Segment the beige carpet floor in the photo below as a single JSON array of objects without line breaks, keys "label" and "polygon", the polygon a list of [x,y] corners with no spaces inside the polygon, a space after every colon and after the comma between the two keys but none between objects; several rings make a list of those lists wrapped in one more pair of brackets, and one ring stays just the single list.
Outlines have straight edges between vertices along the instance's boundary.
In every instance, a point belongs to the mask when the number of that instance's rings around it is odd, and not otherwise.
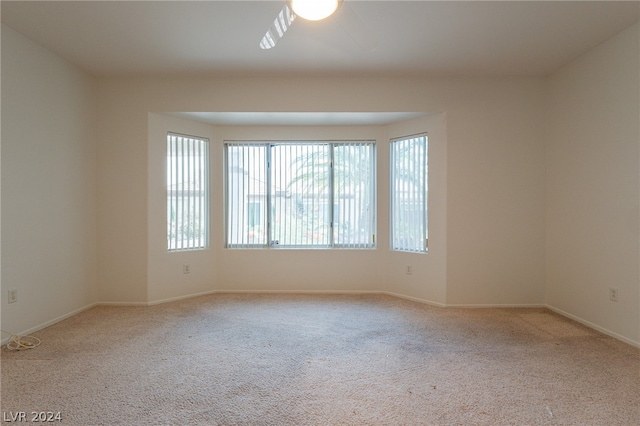
[{"label": "beige carpet floor", "polygon": [[43,342],[35,349],[12,353],[2,348],[1,369],[2,413],[60,411],[63,425],[75,425],[453,425],[640,425],[640,350],[543,309],[443,309],[386,296],[272,295],[223,294],[200,297],[151,307],[96,307],[33,334]]}]

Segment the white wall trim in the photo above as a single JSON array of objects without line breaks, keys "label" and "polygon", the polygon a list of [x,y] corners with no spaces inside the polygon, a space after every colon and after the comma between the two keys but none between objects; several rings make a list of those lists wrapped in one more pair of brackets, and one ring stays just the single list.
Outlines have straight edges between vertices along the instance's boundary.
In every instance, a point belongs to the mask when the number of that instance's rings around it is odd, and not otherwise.
[{"label": "white wall trim", "polygon": [[389,296],[407,300],[425,304],[442,308],[446,308],[448,305],[437,302],[432,301],[425,299],[404,295],[403,294],[385,291],[379,293]]},{"label": "white wall trim", "polygon": [[640,348],[640,341],[633,340],[602,327],[569,313],[562,310],[554,307],[550,305],[545,305],[546,308],[556,313],[580,323],[586,326],[623,342],[635,347]]},{"label": "white wall trim", "polygon": [[133,307],[145,307],[151,305],[147,302],[97,302],[96,305],[99,306],[120,306],[124,307],[128,306]]},{"label": "white wall trim", "polygon": [[148,302],[146,305],[148,306],[152,306],[167,303],[178,301],[186,299],[218,293],[220,293],[214,290],[212,291],[208,291],[196,293],[188,295],[179,296],[171,298],[162,299]]},{"label": "white wall trim", "polygon": [[[547,304],[444,304],[437,302],[387,291],[351,291],[311,290],[305,291],[257,290],[214,290],[200,293],[148,302],[96,302],[75,310],[51,320],[15,334],[25,336],[55,324],[96,306],[129,306],[133,307],[158,305],[196,297],[217,294],[310,294],[363,295],[386,295],[442,308],[472,308],[477,309],[500,308],[545,308],[618,340],[640,349],[640,341],[633,340],[557,308]],[[10,336],[0,341],[0,345],[4,345],[10,340]]]},{"label": "white wall trim", "polygon": [[[16,335],[22,336],[26,336],[57,323],[94,307],[100,305],[100,303],[93,303],[81,308],[80,308],[58,317],[35,326],[23,331],[17,332],[17,334],[15,330],[6,330],[12,332]],[[0,346],[5,344],[11,340],[11,336],[5,338],[0,341]]]},{"label": "white wall trim", "polygon": [[485,309],[489,309],[498,308],[496,309],[505,308],[543,308],[547,307],[543,304],[447,304],[446,307],[449,308],[464,308]]},{"label": "white wall trim", "polygon": [[217,290],[213,293],[222,294],[324,294],[329,295],[333,294],[338,295],[367,295],[384,294],[387,292],[379,291],[355,290]]}]

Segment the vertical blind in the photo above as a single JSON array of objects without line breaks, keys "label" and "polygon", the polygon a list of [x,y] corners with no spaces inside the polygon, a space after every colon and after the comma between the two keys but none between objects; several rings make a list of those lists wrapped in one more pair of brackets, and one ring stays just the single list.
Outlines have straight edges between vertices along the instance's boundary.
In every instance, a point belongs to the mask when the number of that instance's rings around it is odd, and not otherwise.
[{"label": "vertical blind", "polygon": [[334,200],[335,204],[333,220],[333,228],[334,244],[341,247],[350,248],[358,248],[362,245],[369,247],[375,247],[375,196],[376,192],[375,181],[375,162],[373,146],[359,143],[344,143],[333,145],[333,178]]},{"label": "vertical blind", "polygon": [[426,252],[428,244],[428,216],[427,212],[428,188],[428,157],[427,134],[391,140],[391,246],[392,250],[412,252]]},{"label": "vertical blind", "polygon": [[226,193],[226,246],[241,247],[259,247],[267,244],[267,207],[268,203],[267,180],[267,145],[250,143],[236,143],[225,145],[226,183],[225,187]]},{"label": "vertical blind", "polygon": [[343,142],[225,142],[226,183],[226,246],[234,248],[267,247],[311,248],[315,247],[372,248],[375,244],[375,158],[374,143],[370,141]]},{"label": "vertical blind", "polygon": [[169,251],[201,249],[209,247],[209,143],[207,139],[169,133],[167,139],[167,242]]}]

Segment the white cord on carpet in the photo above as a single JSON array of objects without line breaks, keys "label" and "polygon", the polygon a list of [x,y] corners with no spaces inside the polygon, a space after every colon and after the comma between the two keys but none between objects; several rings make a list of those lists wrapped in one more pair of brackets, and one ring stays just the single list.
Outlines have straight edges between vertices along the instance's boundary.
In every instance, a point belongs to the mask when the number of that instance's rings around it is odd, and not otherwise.
[{"label": "white cord on carpet", "polygon": [[6,344],[7,350],[20,350],[31,349],[36,347],[40,345],[41,341],[37,338],[32,336],[21,336],[8,332],[4,330],[0,330],[3,332],[11,335],[11,341]]}]

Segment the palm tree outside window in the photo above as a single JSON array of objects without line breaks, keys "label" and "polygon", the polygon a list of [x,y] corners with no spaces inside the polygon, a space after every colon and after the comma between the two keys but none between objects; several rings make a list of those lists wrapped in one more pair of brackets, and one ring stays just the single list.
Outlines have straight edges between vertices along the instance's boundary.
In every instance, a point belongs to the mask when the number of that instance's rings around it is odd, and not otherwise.
[{"label": "palm tree outside window", "polygon": [[346,248],[363,249],[375,247],[375,143],[371,141],[351,141],[333,142],[304,141],[300,142],[229,142],[225,143],[226,197],[226,246],[230,248],[273,248],[277,247],[298,248]]}]

